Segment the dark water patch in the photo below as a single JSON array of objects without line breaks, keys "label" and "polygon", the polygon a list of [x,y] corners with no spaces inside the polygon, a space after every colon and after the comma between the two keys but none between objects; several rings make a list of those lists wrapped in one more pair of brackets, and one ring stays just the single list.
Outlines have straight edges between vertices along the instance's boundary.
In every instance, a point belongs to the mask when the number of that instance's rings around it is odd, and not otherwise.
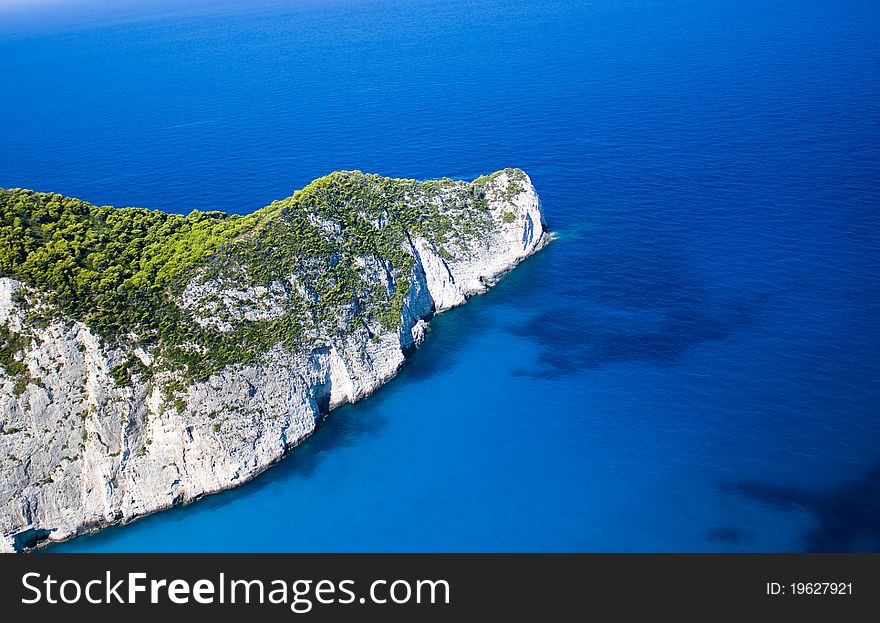
[{"label": "dark water patch", "polygon": [[598,368],[619,362],[638,361],[660,366],[675,366],[689,349],[706,342],[723,340],[751,322],[754,308],[746,302],[733,301],[701,309],[669,310],[659,318],[642,319],[633,315],[618,317],[616,322],[609,322],[608,313],[562,315],[561,310],[544,312],[531,319],[525,326],[514,330],[518,334],[534,339],[543,346],[535,368],[520,369],[520,374],[541,378],[549,378]]},{"label": "dark water patch", "polygon": [[776,485],[753,480],[721,483],[721,489],[728,493],[741,496],[755,503],[769,506],[783,511],[802,510],[814,516],[818,525],[803,536],[804,548],[809,551],[828,552],[862,551],[868,548],[874,551],[880,550],[880,462],[865,471],[860,479],[842,483],[838,486],[827,490],[811,490],[806,488]]},{"label": "dark water patch", "polygon": [[724,340],[739,330],[756,322],[768,295],[756,288],[744,294],[715,290],[685,258],[685,253],[668,239],[664,244],[631,244],[626,248],[591,253],[589,258],[581,258],[582,269],[559,279],[548,300],[554,301],[521,325],[509,328],[516,335],[534,340],[541,348],[535,367],[520,370],[519,374],[541,378],[548,378],[599,368],[613,363],[639,361],[661,366],[675,365],[689,349],[707,342]]},{"label": "dark water patch", "polygon": [[706,534],[706,538],[711,542],[726,546],[735,546],[744,544],[750,542],[754,539],[754,533],[746,531],[734,526],[724,526],[710,530]]}]

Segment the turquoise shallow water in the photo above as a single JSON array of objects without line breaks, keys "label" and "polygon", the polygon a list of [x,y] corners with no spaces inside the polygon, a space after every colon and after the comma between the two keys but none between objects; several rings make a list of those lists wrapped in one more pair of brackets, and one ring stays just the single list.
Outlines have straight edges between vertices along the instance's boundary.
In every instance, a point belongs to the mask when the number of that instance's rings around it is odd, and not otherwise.
[{"label": "turquoise shallow water", "polygon": [[242,488],[52,548],[57,551],[722,551],[876,550],[880,547],[880,335],[877,294],[880,283],[880,6],[873,2],[743,2],[664,0],[505,3],[452,0],[400,3],[338,0],[287,5],[264,1],[245,10],[225,1],[173,8],[171,3],[0,9],[0,66],[7,89],[0,103],[0,185],[52,190],[98,202],[187,212],[193,208],[249,212],[336,168],[357,168],[389,175],[469,178],[505,166],[522,166],[533,178],[558,239],[503,280],[492,292],[434,320],[429,338],[400,376],[371,399],[335,411],[318,433],[279,465]]}]

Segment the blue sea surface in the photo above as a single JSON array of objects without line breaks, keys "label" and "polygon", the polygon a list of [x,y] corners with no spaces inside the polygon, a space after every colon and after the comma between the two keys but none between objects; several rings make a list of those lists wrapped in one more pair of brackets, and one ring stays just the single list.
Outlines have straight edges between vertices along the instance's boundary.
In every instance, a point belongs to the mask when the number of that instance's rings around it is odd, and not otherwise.
[{"label": "blue sea surface", "polygon": [[194,208],[248,213],[335,169],[359,169],[391,176],[471,178],[509,165],[523,168],[532,177],[557,240],[512,272],[491,292],[434,319],[428,340],[398,377],[370,399],[336,410],[316,434],[281,463],[241,488],[49,549],[53,551],[745,551],[880,550],[880,4],[874,0],[540,0],[520,3],[496,0],[218,2],[172,2],[0,4],[0,186],[59,192],[100,204],[133,205],[186,213]]}]

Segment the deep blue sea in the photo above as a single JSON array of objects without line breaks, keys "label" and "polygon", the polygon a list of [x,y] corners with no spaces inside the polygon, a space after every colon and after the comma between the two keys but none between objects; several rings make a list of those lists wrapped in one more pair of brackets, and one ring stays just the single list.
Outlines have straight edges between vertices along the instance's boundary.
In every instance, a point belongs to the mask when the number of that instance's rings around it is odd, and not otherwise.
[{"label": "deep blue sea", "polygon": [[510,165],[530,173],[558,239],[503,280],[492,292],[434,320],[429,338],[398,378],[365,402],[336,410],[317,434],[276,467],[239,489],[50,549],[59,551],[727,551],[880,550],[880,4],[875,0],[539,0],[521,3],[495,0],[236,2],[0,2],[0,185],[59,192],[97,203],[187,212],[193,209],[250,212],[333,170],[354,168],[390,176],[471,178]]}]

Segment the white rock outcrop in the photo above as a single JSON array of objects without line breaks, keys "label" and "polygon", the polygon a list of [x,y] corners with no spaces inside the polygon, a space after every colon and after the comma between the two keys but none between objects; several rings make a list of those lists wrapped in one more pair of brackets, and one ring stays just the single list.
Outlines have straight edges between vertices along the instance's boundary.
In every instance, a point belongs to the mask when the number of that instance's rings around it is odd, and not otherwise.
[{"label": "white rock outcrop", "polygon": [[[0,278],[0,320],[13,332],[28,327],[32,337],[21,356],[31,380],[22,390],[19,380],[0,367],[0,551],[20,551],[47,541],[58,541],[114,523],[123,522],[241,484],[266,469],[312,433],[322,417],[333,407],[365,397],[394,376],[412,349],[423,341],[431,315],[464,303],[472,295],[483,292],[505,273],[548,241],[537,194],[527,176],[518,177],[519,193],[501,198],[511,181],[503,172],[490,181],[499,191],[488,199],[494,226],[484,234],[484,244],[461,250],[448,260],[424,238],[411,236],[409,251],[415,258],[399,329],[366,336],[360,332],[296,353],[274,346],[252,365],[230,365],[205,380],[174,389],[169,398],[169,376],[117,388],[110,370],[130,354],[119,347],[111,347],[81,322],[58,317],[44,325],[32,326],[15,293],[22,285],[13,278]],[[238,290],[213,291],[214,299],[237,310],[244,318],[270,318],[282,312],[275,300],[286,292],[283,287],[255,289],[244,283]],[[153,355],[138,347],[132,354],[148,366]],[[202,323],[223,327],[206,309]],[[210,284],[193,284],[191,290],[201,297]],[[289,291],[298,291],[295,276],[291,276]],[[363,270],[380,270],[367,264]]]}]

